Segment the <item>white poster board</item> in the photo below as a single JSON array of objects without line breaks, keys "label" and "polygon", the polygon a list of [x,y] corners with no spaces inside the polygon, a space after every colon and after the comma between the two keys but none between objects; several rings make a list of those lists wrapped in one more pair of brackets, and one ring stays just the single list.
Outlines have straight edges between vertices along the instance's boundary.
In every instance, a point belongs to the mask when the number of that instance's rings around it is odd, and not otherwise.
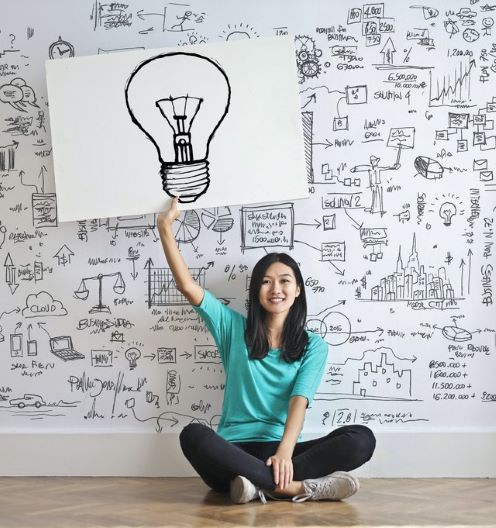
[{"label": "white poster board", "polygon": [[306,170],[293,39],[288,36],[261,39],[164,49],[145,50],[47,61],[46,65],[59,220],[65,221],[156,212],[163,209],[169,197],[179,196],[183,209],[220,206],[302,198],[307,196]]}]

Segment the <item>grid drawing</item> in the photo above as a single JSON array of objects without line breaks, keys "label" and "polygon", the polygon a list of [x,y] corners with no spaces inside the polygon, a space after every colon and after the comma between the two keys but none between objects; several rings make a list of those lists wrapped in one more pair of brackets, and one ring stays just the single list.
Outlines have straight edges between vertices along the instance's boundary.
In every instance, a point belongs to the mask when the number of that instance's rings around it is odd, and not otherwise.
[{"label": "grid drawing", "polygon": [[[170,268],[158,268],[148,267],[148,307],[155,306],[173,306],[188,305],[189,301],[183,296],[177,288],[175,281]],[[194,280],[203,288],[205,287],[205,268],[189,268],[191,274]]]}]

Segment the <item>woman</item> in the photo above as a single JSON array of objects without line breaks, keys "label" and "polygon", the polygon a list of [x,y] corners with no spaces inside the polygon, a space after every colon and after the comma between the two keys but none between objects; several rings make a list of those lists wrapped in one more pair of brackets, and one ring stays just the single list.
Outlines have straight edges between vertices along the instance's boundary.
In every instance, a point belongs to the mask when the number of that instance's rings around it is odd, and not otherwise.
[{"label": "woman", "polygon": [[307,500],[341,500],[354,494],[359,488],[358,479],[345,472],[354,469],[370,459],[375,447],[375,437],[367,427],[359,425],[342,427],[319,439],[298,442],[306,411],[322,378],[327,356],[327,345],[319,335],[305,330],[306,314],[306,300],[302,275],[296,262],[284,253],[268,253],[254,266],[250,286],[248,314],[246,318],[218,301],[210,292],[201,288],[193,279],[180,253],[173,233],[172,224],[180,216],[175,198],[169,210],[157,216],[157,224],[166,257],[178,288],[204,320],[218,347],[226,375],[223,409],[217,432],[200,423],[191,423],[181,431],[180,440],[183,453],[207,485],[216,491],[229,492],[233,503],[244,503],[259,498],[265,503],[265,495],[274,498],[291,498],[295,502]]}]

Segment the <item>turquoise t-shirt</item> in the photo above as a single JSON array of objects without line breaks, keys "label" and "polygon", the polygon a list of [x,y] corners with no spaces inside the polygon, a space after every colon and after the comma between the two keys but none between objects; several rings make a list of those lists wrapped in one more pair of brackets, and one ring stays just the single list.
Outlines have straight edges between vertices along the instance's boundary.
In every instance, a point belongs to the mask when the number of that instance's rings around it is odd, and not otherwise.
[{"label": "turquoise t-shirt", "polygon": [[327,359],[327,344],[321,337],[308,330],[308,344],[302,358],[289,364],[281,358],[279,349],[270,349],[267,356],[262,359],[250,359],[244,336],[246,325],[246,317],[226,306],[214,297],[209,291],[205,291],[204,297],[200,305],[195,307],[213,336],[220,354],[226,375],[222,415],[217,431],[224,439],[234,442],[249,441],[280,441],[283,435],[290,397],[299,395],[306,397],[310,405],[321,380]]}]

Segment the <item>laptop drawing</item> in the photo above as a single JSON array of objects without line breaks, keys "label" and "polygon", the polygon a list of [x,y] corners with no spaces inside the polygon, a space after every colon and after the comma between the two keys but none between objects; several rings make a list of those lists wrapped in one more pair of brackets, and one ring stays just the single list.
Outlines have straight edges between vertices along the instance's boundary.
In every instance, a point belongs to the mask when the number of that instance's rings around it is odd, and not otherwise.
[{"label": "laptop drawing", "polygon": [[58,337],[50,338],[50,348],[52,353],[61,359],[65,361],[77,359],[82,359],[86,357],[83,354],[74,350],[72,342],[72,338],[69,336],[60,336]]}]

